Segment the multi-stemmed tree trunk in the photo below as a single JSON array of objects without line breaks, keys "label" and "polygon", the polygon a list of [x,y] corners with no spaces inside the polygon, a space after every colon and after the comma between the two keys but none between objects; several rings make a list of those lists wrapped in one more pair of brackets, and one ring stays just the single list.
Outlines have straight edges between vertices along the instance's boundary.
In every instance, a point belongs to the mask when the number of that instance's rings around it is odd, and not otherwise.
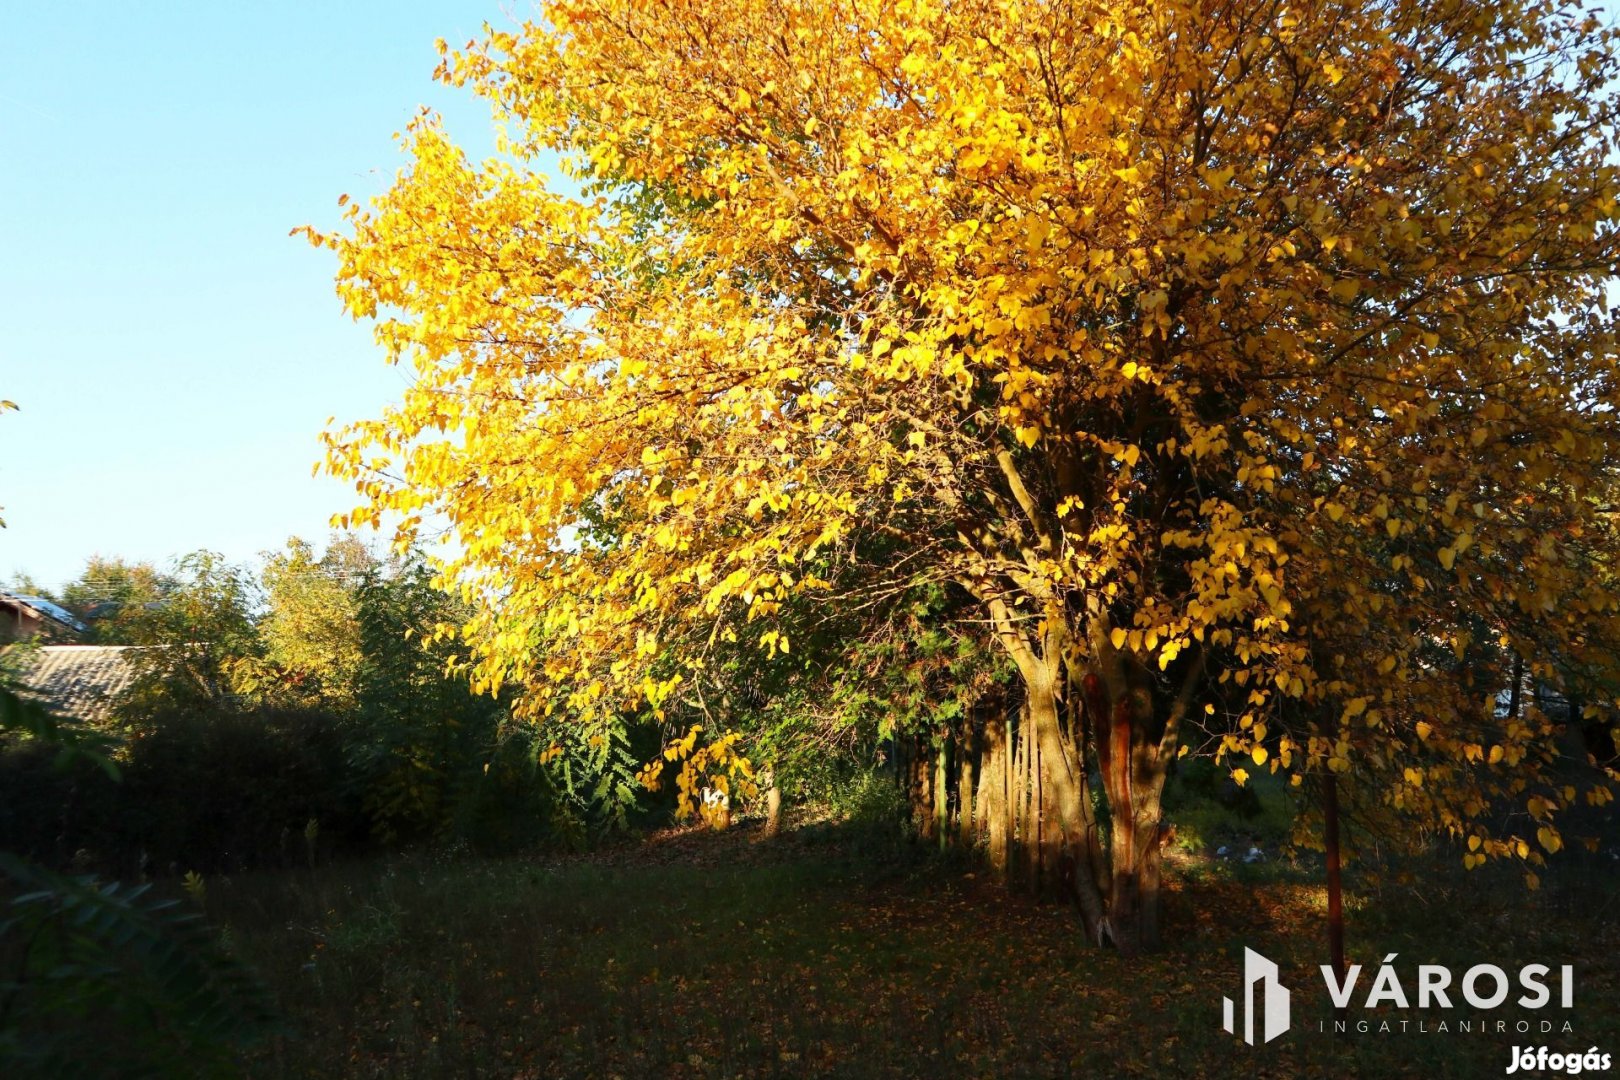
[{"label": "multi-stemmed tree trunk", "polygon": [[[1178,664],[1179,692],[1169,693],[1127,653],[1112,647],[1107,619],[1097,618],[1071,638],[1086,644],[1071,648],[1063,634],[1053,634],[1040,653],[1018,638],[1011,643],[1022,690],[962,729],[912,744],[911,800],[922,837],[941,844],[984,845],[987,861],[997,877],[1077,903],[1089,939],[1135,953],[1159,944],[1161,799],[1181,720],[1202,676],[1201,652]],[[947,780],[955,769],[954,795]]]}]

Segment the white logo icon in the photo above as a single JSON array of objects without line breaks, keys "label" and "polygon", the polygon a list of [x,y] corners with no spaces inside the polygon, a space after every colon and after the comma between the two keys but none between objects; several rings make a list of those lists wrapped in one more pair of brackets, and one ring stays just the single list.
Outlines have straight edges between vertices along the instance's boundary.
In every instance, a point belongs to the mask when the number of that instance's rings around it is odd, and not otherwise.
[{"label": "white logo icon", "polygon": [[[1290,1023],[1290,991],[1278,982],[1279,967],[1265,956],[1245,947],[1243,1037],[1246,1044],[1255,1044],[1255,992],[1257,983],[1263,986],[1263,1042],[1268,1042],[1289,1029]],[[1224,1031],[1235,1033],[1235,1007],[1232,999],[1223,997]]]}]

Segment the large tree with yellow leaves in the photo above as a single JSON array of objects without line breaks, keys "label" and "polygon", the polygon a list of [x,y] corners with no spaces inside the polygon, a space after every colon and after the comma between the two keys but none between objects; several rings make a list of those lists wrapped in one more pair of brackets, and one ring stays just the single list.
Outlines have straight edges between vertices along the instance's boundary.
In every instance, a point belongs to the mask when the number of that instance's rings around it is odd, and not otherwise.
[{"label": "large tree with yellow leaves", "polygon": [[[1388,802],[1468,839],[1470,855],[1538,856],[1516,830],[1486,830],[1483,811],[1505,796],[1529,812],[1543,849],[1560,844],[1553,816],[1580,796],[1607,798],[1601,772],[1564,785],[1551,721],[1528,705],[1509,716],[1495,703],[1515,664],[1550,684],[1615,641],[1617,596],[1599,561],[1609,478],[1618,453],[1615,329],[1604,302],[1617,251],[1613,34],[1581,9],[1555,3],[944,0],[584,0],[545,3],[540,19],[447,54],[439,76],[486,96],[507,132],[499,159],[470,162],[430,116],[408,132],[409,169],[333,236],[343,300],[416,375],[399,406],[329,436],[329,464],[364,495],[354,519],[448,520],[459,544],[444,573],[484,605],[464,631],[480,685],[521,684],[528,711],[590,724],[698,695],[717,647],[753,643],[765,658],[799,647],[784,616],[816,602],[875,612],[920,586],[956,590],[1018,671],[1043,848],[1072,883],[1090,934],[1131,950],[1156,940],[1159,799],[1168,763],[1191,738],[1250,767],[1347,774]],[[572,182],[555,186],[529,166],[555,154]]]}]

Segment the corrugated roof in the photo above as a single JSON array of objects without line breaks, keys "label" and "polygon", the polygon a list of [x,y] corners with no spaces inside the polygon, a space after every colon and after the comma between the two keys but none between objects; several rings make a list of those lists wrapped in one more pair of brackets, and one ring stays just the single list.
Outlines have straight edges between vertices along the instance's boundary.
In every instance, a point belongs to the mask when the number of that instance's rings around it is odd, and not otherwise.
[{"label": "corrugated roof", "polygon": [[55,713],[66,718],[97,722],[107,719],[115,696],[129,686],[136,674],[128,654],[135,646],[52,645],[38,648],[31,662],[21,673],[20,680],[30,692]]}]

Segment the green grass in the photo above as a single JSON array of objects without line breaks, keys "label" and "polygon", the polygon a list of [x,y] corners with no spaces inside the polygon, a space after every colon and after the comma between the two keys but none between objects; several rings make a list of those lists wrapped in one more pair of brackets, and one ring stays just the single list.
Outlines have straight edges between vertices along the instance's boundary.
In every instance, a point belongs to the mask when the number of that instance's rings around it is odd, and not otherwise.
[{"label": "green grass", "polygon": [[[757,843],[749,832],[667,834],[597,856],[560,861],[451,861],[417,857],[208,881],[208,912],[276,990],[292,1031],[248,1058],[248,1076],[469,1077],[1131,1076],[1501,1076],[1512,1045],[1620,1052],[1616,862],[1592,857],[1549,875],[1541,893],[1525,894],[1516,875],[1424,864],[1422,878],[1352,898],[1351,960],[1366,964],[1365,989],[1385,953],[1396,952],[1410,991],[1418,962],[1471,963],[1577,963],[1575,1035],[1319,1035],[1327,1005],[1315,967],[1325,956],[1321,889],[1301,872],[1196,873],[1192,857],[1179,856],[1166,906],[1168,949],[1136,962],[1083,944],[1072,912],[1004,892],[964,865],[903,844],[824,826]],[[1266,1047],[1248,1048],[1220,1029],[1221,995],[1238,997],[1245,944],[1279,960],[1294,991],[1295,1030]],[[1520,1011],[1508,1007],[1490,1015],[1516,1021]]]}]

